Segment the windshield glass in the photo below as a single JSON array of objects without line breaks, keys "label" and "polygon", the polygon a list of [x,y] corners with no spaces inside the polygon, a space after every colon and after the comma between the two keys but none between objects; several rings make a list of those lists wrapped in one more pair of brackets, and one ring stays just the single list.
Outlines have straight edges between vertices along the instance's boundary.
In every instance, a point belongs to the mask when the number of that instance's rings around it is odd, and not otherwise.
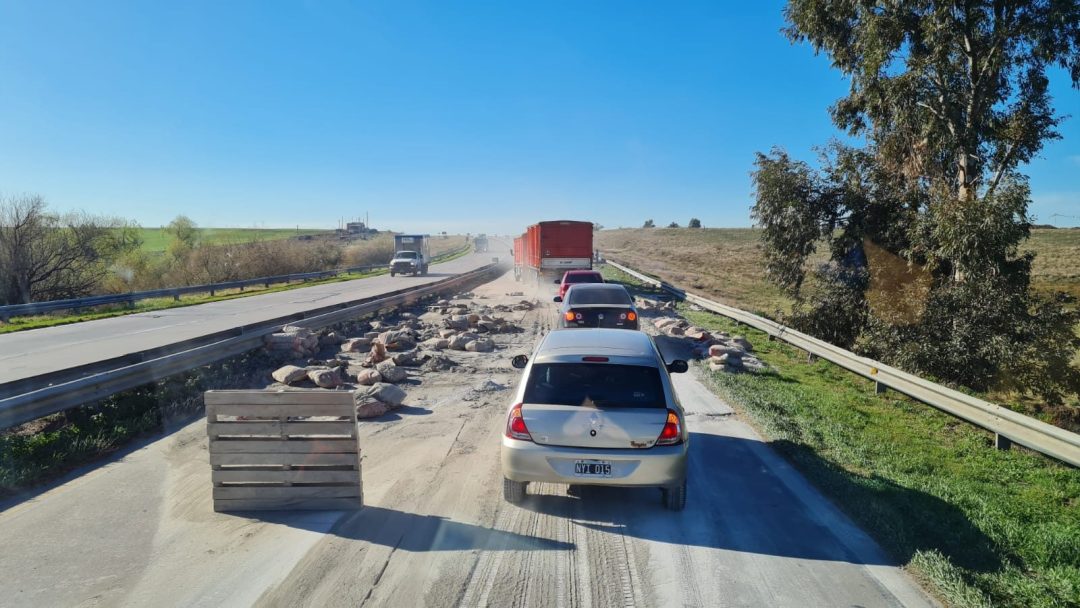
[{"label": "windshield glass", "polygon": [[602,277],[597,273],[591,273],[589,274],[570,274],[565,277],[564,282],[569,284],[582,283],[603,283]]},{"label": "windshield glass", "polygon": [[570,290],[569,303],[573,305],[619,305],[626,306],[632,304],[632,300],[627,292],[622,289],[587,289],[578,288]]},{"label": "windshield glass", "polygon": [[653,367],[599,363],[534,364],[527,384],[524,399],[526,403],[603,407],[608,406],[644,408],[661,408],[666,407],[662,386],[658,369]]},{"label": "windshield glass", "polygon": [[400,259],[414,259],[417,257],[417,253],[412,251],[403,251],[396,253],[396,257]]}]

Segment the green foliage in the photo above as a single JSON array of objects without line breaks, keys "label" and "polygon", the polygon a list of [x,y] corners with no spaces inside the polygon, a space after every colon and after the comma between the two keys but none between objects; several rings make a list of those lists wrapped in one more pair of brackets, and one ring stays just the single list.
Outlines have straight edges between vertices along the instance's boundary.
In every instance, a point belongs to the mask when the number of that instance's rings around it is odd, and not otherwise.
[{"label": "green foliage", "polygon": [[679,228],[679,224],[678,223],[673,221],[666,227],[671,228]]},{"label": "green foliage", "polygon": [[688,223],[688,227],[691,228],[700,228],[702,227],[700,219],[696,218],[691,218],[691,219]]},{"label": "green foliage", "polygon": [[643,223],[643,228],[651,228],[655,227],[654,221],[652,219],[648,219]]},{"label": "green foliage", "polygon": [[[1031,232],[1027,209],[1031,195],[1025,177],[1015,170],[1055,136],[1058,121],[1046,92],[1046,68],[1054,63],[1070,68],[1074,85],[1080,85],[1080,2],[972,1],[960,6],[911,0],[882,4],[828,0],[791,0],[785,11],[790,39],[809,42],[851,80],[851,92],[831,109],[837,126],[868,141],[862,150],[834,144],[822,151],[819,170],[778,150],[757,157],[753,176],[756,200],[752,215],[763,230],[767,276],[796,301],[790,323],[838,344],[854,344],[865,353],[908,370],[982,390],[1008,386],[1038,395],[1054,407],[1080,388],[1080,372],[1070,360],[1077,347],[1073,326],[1080,317],[1069,298],[1037,295],[1029,288],[1033,255],[1020,249]],[[917,313],[902,318],[873,312],[853,275],[866,266],[866,248],[883,251],[929,277]],[[813,289],[804,293],[807,259],[822,245],[829,247],[829,258],[850,276],[818,271],[813,277]],[[879,265],[878,283],[899,285],[901,276],[881,276]]]}]

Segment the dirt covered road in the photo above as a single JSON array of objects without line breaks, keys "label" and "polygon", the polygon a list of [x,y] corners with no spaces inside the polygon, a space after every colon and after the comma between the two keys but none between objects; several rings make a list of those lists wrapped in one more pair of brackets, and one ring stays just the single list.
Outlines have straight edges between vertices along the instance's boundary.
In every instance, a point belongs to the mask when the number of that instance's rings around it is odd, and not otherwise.
[{"label": "dirt covered road", "polygon": [[[256,518],[212,512],[204,422],[196,422],[117,461],[0,514],[0,595],[8,605],[537,606],[921,606],[933,603],[861,532],[779,458],[730,409],[695,380],[700,366],[674,379],[692,433],[689,501],[684,513],[665,512],[656,489],[585,489],[570,496],[565,485],[534,484],[519,507],[502,501],[498,451],[511,392],[520,374],[508,364],[513,354],[528,353],[555,321],[549,285],[523,296],[506,294],[524,290],[509,274],[474,291],[473,304],[510,304],[526,298],[540,303],[535,309],[504,314],[525,331],[495,335],[495,353],[446,351],[458,365],[450,370],[417,373],[408,381],[406,405],[380,418],[360,422],[365,508],[356,512],[260,514]],[[668,340],[663,347],[675,353],[682,345]]]}]

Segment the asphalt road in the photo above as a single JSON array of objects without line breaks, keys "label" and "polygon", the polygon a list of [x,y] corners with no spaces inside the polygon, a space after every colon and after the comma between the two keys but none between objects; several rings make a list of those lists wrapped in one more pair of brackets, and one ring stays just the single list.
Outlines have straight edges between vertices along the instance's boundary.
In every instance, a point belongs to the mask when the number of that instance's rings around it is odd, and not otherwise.
[{"label": "asphalt road", "polygon": [[392,278],[386,275],[158,311],[135,314],[0,335],[0,384],[104,360],[170,344],[248,324],[255,323],[307,310],[377,295],[406,287],[435,281],[472,270],[491,262],[492,257],[508,258],[510,245],[493,239],[490,253],[472,254],[433,266],[427,277],[397,276]]},{"label": "asphalt road", "polygon": [[[502,501],[498,453],[510,389],[520,374],[508,365],[511,355],[530,351],[535,340],[554,323],[554,307],[547,305],[513,317],[527,332],[498,336],[496,353],[448,352],[460,364],[451,371],[416,374],[410,381],[405,408],[360,425],[365,507],[356,512],[214,514],[204,423],[197,420],[109,464],[84,471],[52,489],[9,506],[0,516],[0,603],[12,606],[108,606],[121,605],[250,606],[931,606],[935,603],[857,527],[782,459],[698,380],[699,365],[674,380],[692,432],[688,508],[679,514],[664,510],[655,489],[585,488],[575,495],[559,484],[534,484],[522,505]],[[475,290],[490,305],[522,287],[505,277]],[[475,390],[486,379],[508,388],[489,392]],[[669,352],[677,352],[678,342],[661,344]]]}]

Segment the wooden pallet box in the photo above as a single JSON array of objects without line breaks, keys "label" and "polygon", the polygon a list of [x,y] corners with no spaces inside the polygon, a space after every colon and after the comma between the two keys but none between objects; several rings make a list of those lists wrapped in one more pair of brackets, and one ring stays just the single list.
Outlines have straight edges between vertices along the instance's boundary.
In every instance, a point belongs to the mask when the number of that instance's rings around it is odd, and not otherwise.
[{"label": "wooden pallet box", "polygon": [[352,392],[313,390],[262,391],[258,390],[219,390],[204,393],[215,511],[354,509],[362,507],[362,480],[355,405]]}]

